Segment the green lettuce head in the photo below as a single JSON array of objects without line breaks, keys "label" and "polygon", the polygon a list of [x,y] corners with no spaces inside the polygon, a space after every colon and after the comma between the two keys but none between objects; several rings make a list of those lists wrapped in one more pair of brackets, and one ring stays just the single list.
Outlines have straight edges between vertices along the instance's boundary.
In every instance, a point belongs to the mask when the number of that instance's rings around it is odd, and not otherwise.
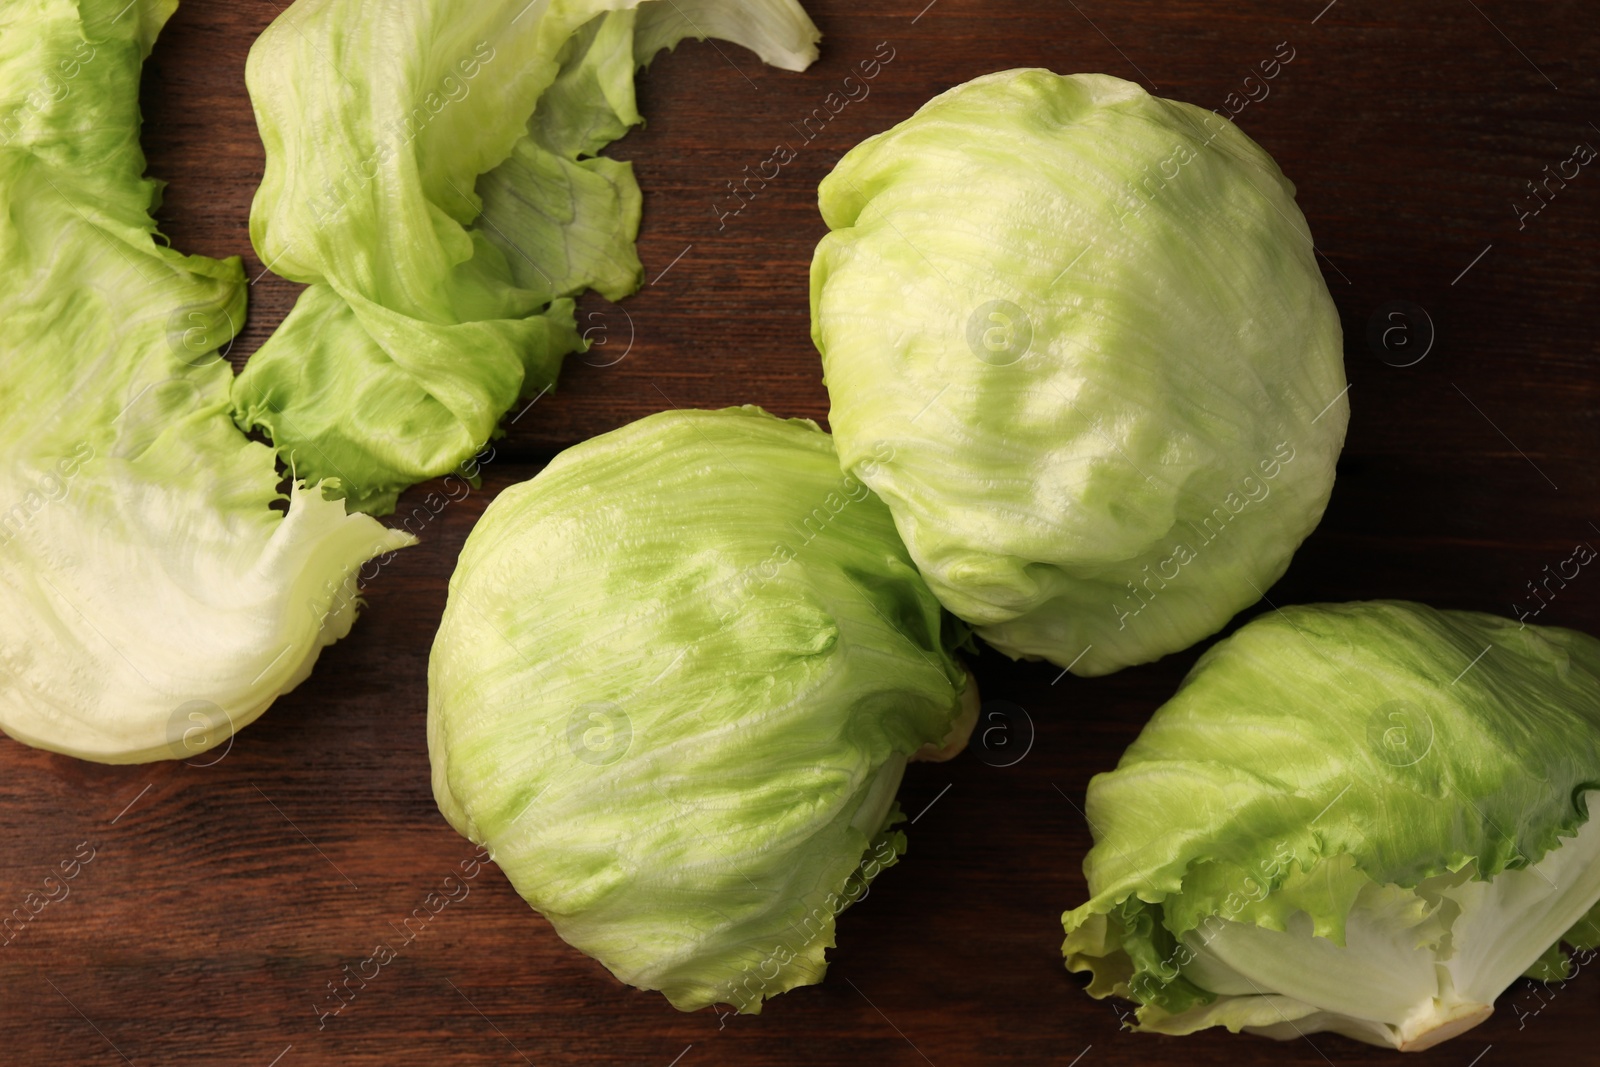
[{"label": "green lettuce head", "polygon": [[1225,119],[1111,77],[1024,69],[986,76],[940,95],[902,124],[853,148],[820,187],[820,207],[831,232],[817,248],[812,270],[813,339],[822,355],[840,461],[887,502],[914,560],[942,602],[1008,656],[1049,659],[1080,674],[1101,674],[1176,651],[1215,631],[1277,580],[1327,504],[1347,421],[1340,327],[1291,185],[1264,151]]},{"label": "green lettuce head", "polygon": [[837,914],[905,849],[893,800],[908,758],[953,755],[976,719],[975,689],[951,653],[956,633],[910,562],[886,508],[855,478],[841,473],[830,438],[807,420],[783,421],[750,408],[661,413],[571,448],[534,479],[501,493],[478,524],[461,555],[430,664],[429,745],[436,802],[458,832],[488,848],[519,892],[563,937],[631,985],[660,990],[683,1011],[720,1003],[757,1013],[763,998],[821,980]]},{"label": "green lettuce head", "polygon": [[1562,939],[1587,950],[1600,942],[1600,912],[1585,920],[1600,898],[1600,824],[1589,818],[1600,791],[1600,641],[1576,632],[1396,601],[1292,608],[1257,619],[1207,652],[1112,771],[1090,781],[1086,814],[1096,842],[1083,865],[1092,898],[1064,916],[1066,965],[1092,974],[1089,993],[1137,1000],[1138,1029],[1176,1035],[1215,1025],[1287,1039],[1324,1029],[1401,1050],[1425,1049],[1487,1019],[1496,997],[1524,971],[1547,979],[1565,973]]},{"label": "green lettuce head", "polygon": [[296,481],[285,502],[273,449],[248,440],[230,420],[231,368],[219,352],[245,323],[246,286],[240,262],[182,255],[167,245],[150,217],[161,183],[145,178],[138,104],[141,65],[177,4],[171,0],[40,0],[0,5],[0,479],[0,730],[28,744],[87,759],[120,763],[196,757],[257,717],[277,696],[305,679],[323,647],[348,633],[357,612],[356,573],[362,562],[413,540]]},{"label": "green lettuce head", "polygon": [[572,298],[591,288],[616,301],[638,289],[643,272],[634,246],[642,199],[630,165],[598,154],[641,120],[635,100],[634,71],[685,37],[718,36],[749,47],[774,66],[801,71],[816,58],[819,33],[795,0],[298,0],[264,32],[250,51],[246,77],[265,149],[265,171],[251,211],[251,241],[265,265],[307,288],[281,327],[252,358],[233,389],[239,425],[264,430],[304,475],[341,479],[352,508],[387,514],[404,487],[448,473],[480,450],[519,396],[534,397],[553,386],[564,355],[587,346],[574,322]]}]

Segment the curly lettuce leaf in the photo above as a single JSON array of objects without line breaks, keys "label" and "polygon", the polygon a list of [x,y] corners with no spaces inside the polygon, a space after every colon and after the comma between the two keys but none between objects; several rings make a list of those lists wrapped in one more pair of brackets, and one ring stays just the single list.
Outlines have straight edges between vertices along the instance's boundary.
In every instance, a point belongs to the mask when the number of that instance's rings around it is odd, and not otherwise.
[{"label": "curly lettuce leaf", "polygon": [[274,452],[240,433],[230,418],[231,371],[218,352],[245,321],[246,290],[240,261],[180,255],[160,240],[150,215],[160,185],[144,177],[137,102],[141,64],[176,3],[116,0],[27,0],[0,8],[0,322],[0,407],[5,445],[0,463],[0,729],[27,744],[107,763],[191,757],[228,738],[306,676],[322,647],[347,633],[356,613],[353,575],[363,560],[411,541],[297,483],[283,511]]},{"label": "curly lettuce leaf", "polygon": [[774,65],[798,71],[815,59],[818,32],[794,0],[535,0],[531,3],[425,0],[398,6],[376,0],[298,0],[265,31],[250,53],[247,79],[266,151],[266,170],[252,210],[251,236],[262,261],[282,276],[309,286],[279,330],[252,358],[233,389],[239,426],[262,429],[311,478],[339,478],[353,508],[386,514],[404,487],[446,473],[481,448],[514,402],[553,386],[564,355],[585,347],[573,320],[573,297],[591,288],[617,300],[639,288],[643,272],[634,247],[642,199],[630,165],[596,154],[641,120],[633,93],[635,68],[686,36],[713,34],[751,47]]}]

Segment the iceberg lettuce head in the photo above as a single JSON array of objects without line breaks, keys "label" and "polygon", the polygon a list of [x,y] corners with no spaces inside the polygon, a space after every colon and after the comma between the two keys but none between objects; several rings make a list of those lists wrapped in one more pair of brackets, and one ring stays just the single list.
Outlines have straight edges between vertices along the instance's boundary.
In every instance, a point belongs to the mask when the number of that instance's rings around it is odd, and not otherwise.
[{"label": "iceberg lettuce head", "polygon": [[[1229,122],[1199,108],[1154,97],[1118,78],[1023,69],[982,77],[935,98],[905,122],[849,151],[820,187],[820,207],[831,232],[819,244],[812,267],[813,339],[821,352],[840,460],[885,500],[916,563],[942,602],[1000,651],[1098,675],[1187,647],[1263,596],[1323,514],[1348,418],[1340,327],[1291,184],[1265,152]],[[894,457],[868,471],[864,465],[885,449]]]},{"label": "iceberg lettuce head", "polygon": [[1286,1039],[1321,1030],[1407,1051],[1428,1048],[1487,1019],[1499,994],[1525,971],[1547,980],[1564,972],[1563,940],[1587,950],[1600,942],[1600,824],[1591,817],[1600,797],[1600,641],[1576,632],[1396,601],[1291,608],[1257,619],[1208,651],[1111,772],[1090,781],[1085,812],[1096,841],[1084,864],[1091,898],[1064,916],[1067,967],[1091,973],[1090,993],[1138,1001],[1137,1029],[1176,1035],[1216,1025]]},{"label": "iceberg lettuce head", "polygon": [[822,979],[838,913],[905,850],[894,800],[908,758],[953,755],[976,720],[975,688],[950,653],[960,634],[913,568],[884,505],[838,467],[831,440],[813,424],[746,409],[660,413],[567,450],[536,478],[501,493],[472,532],[456,569],[430,663],[428,732],[435,798],[451,825],[490,852],[520,893],[563,937],[633,986],[660,990],[683,1011],[720,1003],[757,1013],[764,998]]}]

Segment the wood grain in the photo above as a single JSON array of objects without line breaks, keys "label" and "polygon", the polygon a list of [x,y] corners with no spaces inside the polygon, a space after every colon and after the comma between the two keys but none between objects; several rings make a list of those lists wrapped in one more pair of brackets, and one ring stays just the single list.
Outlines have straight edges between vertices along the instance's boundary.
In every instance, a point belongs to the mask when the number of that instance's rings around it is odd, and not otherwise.
[{"label": "wood grain", "polygon": [[[1295,179],[1345,325],[1354,414],[1338,486],[1325,522],[1269,597],[1271,604],[1392,596],[1505,613],[1539,571],[1600,534],[1600,265],[1600,173],[1588,168],[1521,229],[1511,205],[1580,141],[1600,146],[1600,47],[1592,5],[1582,2],[1311,0],[1209,4],[1176,0],[920,0],[882,5],[813,0],[825,57],[803,76],[767,70],[745,51],[687,43],[639,79],[647,125],[612,149],[635,164],[646,198],[641,250],[651,284],[620,307],[587,301],[608,343],[565,375],[501,444],[483,489],[442,512],[375,582],[355,634],[324,654],[311,684],[282,700],[214,765],[103,768],[0,743],[0,911],[15,906],[84,841],[96,851],[70,889],[0,952],[0,1062],[11,1064],[443,1065],[533,1064],[830,1065],[891,1064],[1376,1064],[1394,1057],[1326,1034],[1283,1044],[1217,1033],[1177,1040],[1120,1033],[1116,1007],[1087,998],[1059,962],[1059,912],[1084,896],[1082,795],[1174,688],[1198,650],[1107,678],[1085,681],[987,654],[975,664],[986,696],[1022,704],[1038,730],[1028,757],[1004,770],[967,758],[908,774],[902,804],[918,818],[908,859],[844,917],[827,983],[779,997],[756,1019],[677,1014],[659,996],[632,991],[562,944],[489,867],[337,1016],[317,1023],[326,983],[372,952],[472,850],[434,811],[424,741],[426,659],[455,557],[485,503],[562,448],[658,409],[757,402],[782,415],[826,416],[826,396],[808,335],[807,266],[821,227],[814,187],[843,152],[957,82],[1012,65],[1110,72],[1210,109],[1284,40],[1297,56],[1238,120]],[[272,1],[185,0],[146,68],[144,98],[151,172],[171,181],[160,220],[179,249],[242,256],[257,276],[246,220],[262,159],[241,74],[251,40],[281,9]],[[1586,973],[1554,997],[1517,985],[1490,1022],[1412,1064],[1592,1063],[1600,980]],[[1372,313],[1394,299],[1422,305],[1438,332],[1427,359],[1406,369],[1385,365],[1364,340]],[[792,128],[884,41],[896,51],[870,90],[807,142]],[[723,227],[713,206],[781,141],[800,151],[778,180]],[[296,288],[266,273],[252,288],[252,318],[231,356],[241,363],[289,309]],[[1584,572],[1539,619],[1600,632],[1600,577]]]}]

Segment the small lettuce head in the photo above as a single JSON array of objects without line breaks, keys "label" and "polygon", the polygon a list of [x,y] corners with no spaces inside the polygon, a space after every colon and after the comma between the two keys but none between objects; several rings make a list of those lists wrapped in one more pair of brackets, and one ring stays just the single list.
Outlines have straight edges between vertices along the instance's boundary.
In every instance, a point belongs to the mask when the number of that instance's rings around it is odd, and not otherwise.
[{"label": "small lettuce head", "polygon": [[265,30],[250,51],[246,77],[265,149],[265,170],[250,216],[253,246],[271,270],[308,286],[287,319],[250,361],[233,388],[237,420],[245,429],[261,429],[309,477],[341,479],[352,508],[387,514],[405,487],[449,472],[480,450],[519,396],[536,396],[553,386],[564,355],[586,347],[573,318],[573,298],[591,288],[616,301],[638,289],[643,273],[635,248],[643,201],[630,164],[599,153],[642,119],[635,99],[634,71],[686,37],[716,36],[746,45],[774,66],[801,71],[816,58],[819,32],[795,0],[405,0],[298,0]]},{"label": "small lettuce head", "polygon": [[458,832],[487,847],[522,896],[567,940],[633,986],[660,990],[683,1011],[720,1003],[757,1013],[763,998],[822,980],[837,914],[905,849],[893,801],[908,757],[960,747],[975,717],[975,694],[951,651],[956,634],[909,560],[886,508],[859,480],[840,471],[830,438],[807,420],[783,421],[750,408],[661,413],[567,450],[536,478],[502,493],[479,521],[461,556],[430,662],[429,746],[436,802]]},{"label": "small lettuce head", "polygon": [[87,759],[119,763],[193,757],[225,741],[308,674],[322,649],[348,632],[357,613],[356,572],[365,560],[413,541],[297,481],[285,501],[273,450],[241,434],[230,418],[231,367],[219,352],[245,323],[246,286],[240,261],[181,255],[160,238],[150,214],[161,186],[144,175],[138,104],[140,67],[176,2],[42,0],[0,6],[0,727],[24,743]]},{"label": "small lettuce head", "polygon": [[1287,1039],[1323,1029],[1407,1051],[1429,1047],[1484,1020],[1500,992],[1525,971],[1548,978],[1564,973],[1560,941],[1592,948],[1600,928],[1588,914],[1600,898],[1600,824],[1589,817],[1600,792],[1600,641],[1575,632],[1395,601],[1291,608],[1257,619],[1207,652],[1111,772],[1091,780],[1085,811],[1096,842],[1084,865],[1092,898],[1064,916],[1066,965],[1092,974],[1089,993],[1138,1001],[1138,1029],[1178,1035],[1218,1025]]},{"label": "small lettuce head", "polygon": [[982,77],[935,98],[906,122],[853,148],[820,187],[820,207],[831,232],[817,248],[812,270],[813,339],[822,355],[840,461],[885,500],[917,565],[942,602],[999,650],[1098,675],[1182,649],[1216,630],[1278,579],[1327,504],[1348,416],[1340,327],[1291,184],[1264,151],[1225,119],[1111,77],[1023,69]]}]

